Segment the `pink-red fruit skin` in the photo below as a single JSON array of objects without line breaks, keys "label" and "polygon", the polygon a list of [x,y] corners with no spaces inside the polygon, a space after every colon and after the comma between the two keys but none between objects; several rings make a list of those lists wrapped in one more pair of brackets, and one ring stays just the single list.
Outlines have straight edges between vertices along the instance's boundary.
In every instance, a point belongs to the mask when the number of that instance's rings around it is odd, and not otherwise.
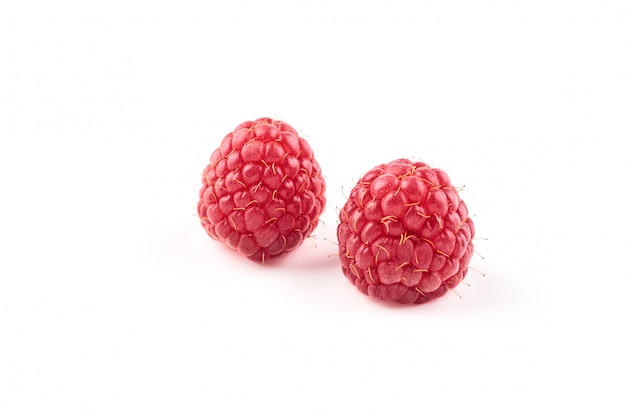
[{"label": "pink-red fruit skin", "polygon": [[362,293],[382,300],[407,304],[420,304],[441,296],[461,282],[467,274],[469,263],[473,253],[474,226],[466,206],[445,172],[421,162],[413,162],[407,159],[399,159],[388,163],[377,166],[366,173],[353,188],[345,205],[340,211],[340,222],[337,230],[340,262],[344,274]]},{"label": "pink-red fruit skin", "polygon": [[315,229],[326,203],[325,194],[326,185],[319,165],[308,142],[288,123],[268,118],[260,118],[254,121],[243,122],[227,135],[211,156],[209,165],[204,169],[197,210],[202,225],[210,237],[226,244],[251,260],[263,262],[293,250]]}]

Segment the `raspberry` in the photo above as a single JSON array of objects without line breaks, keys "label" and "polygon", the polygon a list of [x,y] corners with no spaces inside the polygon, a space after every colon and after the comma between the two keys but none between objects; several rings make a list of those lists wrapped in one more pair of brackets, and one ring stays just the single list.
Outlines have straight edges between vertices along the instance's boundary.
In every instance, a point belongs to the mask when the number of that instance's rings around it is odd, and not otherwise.
[{"label": "raspberry", "polygon": [[430,167],[424,163],[399,159],[386,164],[382,164],[368,171],[357,183],[340,213],[340,221],[337,231],[341,266],[344,274],[362,293],[383,300],[404,303],[422,303],[441,296],[448,290],[453,288],[465,277],[473,251],[474,226],[466,207],[444,171]]},{"label": "raspberry", "polygon": [[243,122],[223,139],[220,146],[212,153],[209,165],[204,169],[197,211],[202,225],[211,238],[223,242],[251,260],[263,262],[267,259],[279,256],[296,248],[308,237],[318,224],[320,215],[325,206],[325,181],[321,174],[321,170],[307,141],[298,135],[297,131],[287,123],[267,118],[260,118],[254,121]]}]

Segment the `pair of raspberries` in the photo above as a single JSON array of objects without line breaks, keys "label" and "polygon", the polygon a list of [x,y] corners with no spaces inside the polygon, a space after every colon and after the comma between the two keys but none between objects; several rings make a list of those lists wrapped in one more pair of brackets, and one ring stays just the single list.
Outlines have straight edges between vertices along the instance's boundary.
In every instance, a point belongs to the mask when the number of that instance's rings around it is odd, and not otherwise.
[{"label": "pair of raspberries", "polygon": [[[466,206],[445,172],[421,162],[400,159],[374,167],[363,175],[351,191],[348,200],[340,211],[337,232],[340,262],[344,274],[362,293],[383,300],[404,303],[422,303],[440,296],[460,283],[467,273],[473,250],[474,227]],[[242,123],[226,136],[211,156],[209,165],[204,169],[197,211],[203,227],[212,238],[222,242],[252,260],[262,262],[294,250],[316,227],[326,204],[326,184],[309,143],[289,124],[268,117]]]}]

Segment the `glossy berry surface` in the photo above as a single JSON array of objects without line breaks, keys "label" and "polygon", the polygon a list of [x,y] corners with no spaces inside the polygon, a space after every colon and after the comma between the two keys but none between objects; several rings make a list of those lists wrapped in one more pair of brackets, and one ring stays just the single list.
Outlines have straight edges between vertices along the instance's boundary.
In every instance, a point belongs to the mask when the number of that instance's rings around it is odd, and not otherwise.
[{"label": "glossy berry surface", "polygon": [[432,168],[423,162],[413,162],[407,159],[399,159],[386,164],[382,164],[368,171],[353,188],[345,205],[340,212],[340,221],[337,231],[341,266],[344,274],[362,293],[383,300],[404,303],[422,303],[443,295],[464,279],[473,251],[474,226],[464,202],[459,197],[457,189],[451,185],[448,175],[442,169]]},{"label": "glossy berry surface", "polygon": [[308,237],[318,224],[320,215],[325,206],[325,182],[319,165],[308,142],[289,124],[269,118],[261,118],[254,121],[247,121],[238,126],[222,140],[221,145],[212,153],[209,165],[204,169],[197,211],[202,225],[211,238],[223,242],[251,260],[262,261],[279,256],[296,248]]}]

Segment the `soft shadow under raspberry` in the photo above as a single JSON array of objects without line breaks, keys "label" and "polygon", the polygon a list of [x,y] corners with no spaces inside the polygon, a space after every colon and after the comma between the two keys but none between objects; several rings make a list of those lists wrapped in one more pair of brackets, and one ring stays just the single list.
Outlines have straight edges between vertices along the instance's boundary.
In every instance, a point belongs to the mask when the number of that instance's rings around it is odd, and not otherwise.
[{"label": "soft shadow under raspberry", "polygon": [[[266,261],[261,265],[264,267],[278,270],[282,269],[299,270],[317,270],[325,272],[330,272],[332,268],[340,272],[340,264],[335,252],[329,252],[328,249],[323,249],[319,247],[309,247],[304,245],[292,251]],[[299,275],[295,271],[294,276]]]}]

